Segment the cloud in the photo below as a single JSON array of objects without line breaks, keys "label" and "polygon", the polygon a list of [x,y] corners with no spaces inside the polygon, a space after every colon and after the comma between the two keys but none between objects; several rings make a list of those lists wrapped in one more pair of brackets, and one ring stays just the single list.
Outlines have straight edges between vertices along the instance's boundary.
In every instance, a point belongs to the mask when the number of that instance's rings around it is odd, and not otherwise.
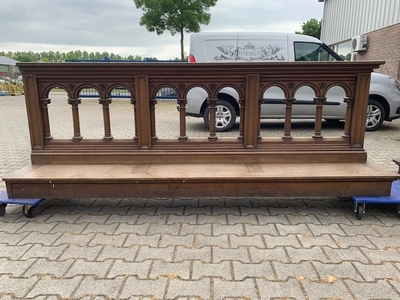
[{"label": "cloud", "polygon": [[[147,57],[156,57],[160,59],[168,59],[180,56],[179,35],[171,36],[168,31],[159,36],[155,33],[149,32],[138,23],[143,12],[135,7],[133,0],[117,0],[113,1],[99,0],[27,0],[23,1],[7,0],[2,0],[0,15],[0,27],[2,31],[0,43],[0,51],[32,51],[36,52],[49,51],[55,51],[66,52],[72,50],[108,52],[125,56],[129,55]],[[219,0],[216,6],[210,9],[211,21],[209,25],[201,27],[203,31],[269,31],[292,32],[301,30],[301,23],[313,18],[322,19],[323,4],[315,0],[292,0],[278,1],[256,0],[237,1],[229,0]],[[189,34],[185,34],[185,48],[187,53],[189,45]]]}]

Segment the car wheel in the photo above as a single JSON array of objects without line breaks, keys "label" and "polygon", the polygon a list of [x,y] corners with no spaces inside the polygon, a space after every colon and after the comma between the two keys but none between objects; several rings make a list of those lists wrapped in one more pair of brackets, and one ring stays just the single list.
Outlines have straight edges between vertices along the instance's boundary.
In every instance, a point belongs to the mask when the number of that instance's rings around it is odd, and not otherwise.
[{"label": "car wheel", "polygon": [[[219,132],[223,132],[228,131],[234,126],[236,119],[236,112],[233,106],[228,102],[224,100],[218,100],[216,104],[216,131]],[[209,126],[209,107],[207,106],[204,111],[204,122],[208,128]]]},{"label": "car wheel", "polygon": [[385,112],[384,107],[377,101],[373,99],[369,99],[367,111],[366,124],[366,131],[373,131],[378,129],[382,124],[384,120]]}]

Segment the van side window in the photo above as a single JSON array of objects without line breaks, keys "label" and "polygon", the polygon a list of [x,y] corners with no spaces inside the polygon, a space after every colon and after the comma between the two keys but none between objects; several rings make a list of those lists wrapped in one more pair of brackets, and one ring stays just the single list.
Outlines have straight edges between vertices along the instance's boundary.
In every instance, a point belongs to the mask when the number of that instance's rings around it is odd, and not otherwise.
[{"label": "van side window", "polygon": [[337,61],[336,57],[329,51],[324,47],[323,48],[323,44],[306,42],[294,42],[295,60],[296,61]]}]

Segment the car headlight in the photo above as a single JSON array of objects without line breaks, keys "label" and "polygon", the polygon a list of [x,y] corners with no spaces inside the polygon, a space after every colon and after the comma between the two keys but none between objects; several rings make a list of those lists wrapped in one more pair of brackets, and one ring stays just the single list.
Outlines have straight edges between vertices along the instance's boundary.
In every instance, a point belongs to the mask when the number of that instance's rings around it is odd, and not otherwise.
[{"label": "car headlight", "polygon": [[390,82],[399,90],[400,90],[400,81],[396,79],[392,78],[390,78]]}]

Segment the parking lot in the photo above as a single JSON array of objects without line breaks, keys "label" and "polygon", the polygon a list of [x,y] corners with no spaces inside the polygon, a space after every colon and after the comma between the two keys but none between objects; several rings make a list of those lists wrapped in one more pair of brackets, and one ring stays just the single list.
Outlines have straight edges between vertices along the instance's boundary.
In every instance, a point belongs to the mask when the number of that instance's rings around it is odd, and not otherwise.
[{"label": "parking lot", "polygon": [[[47,199],[39,208],[35,218],[27,219],[22,215],[20,206],[8,205],[6,214],[0,218],[0,299],[255,299],[400,299],[400,221],[395,205],[368,205],[363,220],[357,220],[353,211],[353,202],[346,198],[210,198],[172,198],[138,199],[133,194],[131,198],[97,199]],[[0,97],[0,177],[30,164],[30,144],[23,96]],[[399,169],[391,160],[400,157],[400,119],[390,123],[385,122],[380,130],[366,133],[365,146],[369,160],[395,172]],[[54,138],[68,138],[72,136],[70,109],[64,94],[53,94],[49,107],[50,123],[57,124],[51,131]],[[128,138],[134,136],[133,110],[129,100],[117,99],[111,105],[112,131],[114,138]],[[160,101],[156,106],[157,121],[157,137],[162,138],[178,137],[179,131],[175,101]],[[101,107],[96,99],[83,99],[80,107],[82,134],[84,138],[102,138],[103,126],[92,114],[102,114]],[[262,120],[261,136],[276,137],[283,136],[283,123],[279,120]],[[187,118],[187,133],[190,138],[206,138],[208,134],[201,119]],[[299,120],[293,123],[293,136],[311,136],[313,132],[313,121]],[[323,122],[323,136],[339,136],[343,130],[343,122]],[[238,124],[230,133],[217,133],[220,138],[238,136]],[[1,181],[0,190],[6,189]],[[92,110],[97,103],[98,110]]]}]

